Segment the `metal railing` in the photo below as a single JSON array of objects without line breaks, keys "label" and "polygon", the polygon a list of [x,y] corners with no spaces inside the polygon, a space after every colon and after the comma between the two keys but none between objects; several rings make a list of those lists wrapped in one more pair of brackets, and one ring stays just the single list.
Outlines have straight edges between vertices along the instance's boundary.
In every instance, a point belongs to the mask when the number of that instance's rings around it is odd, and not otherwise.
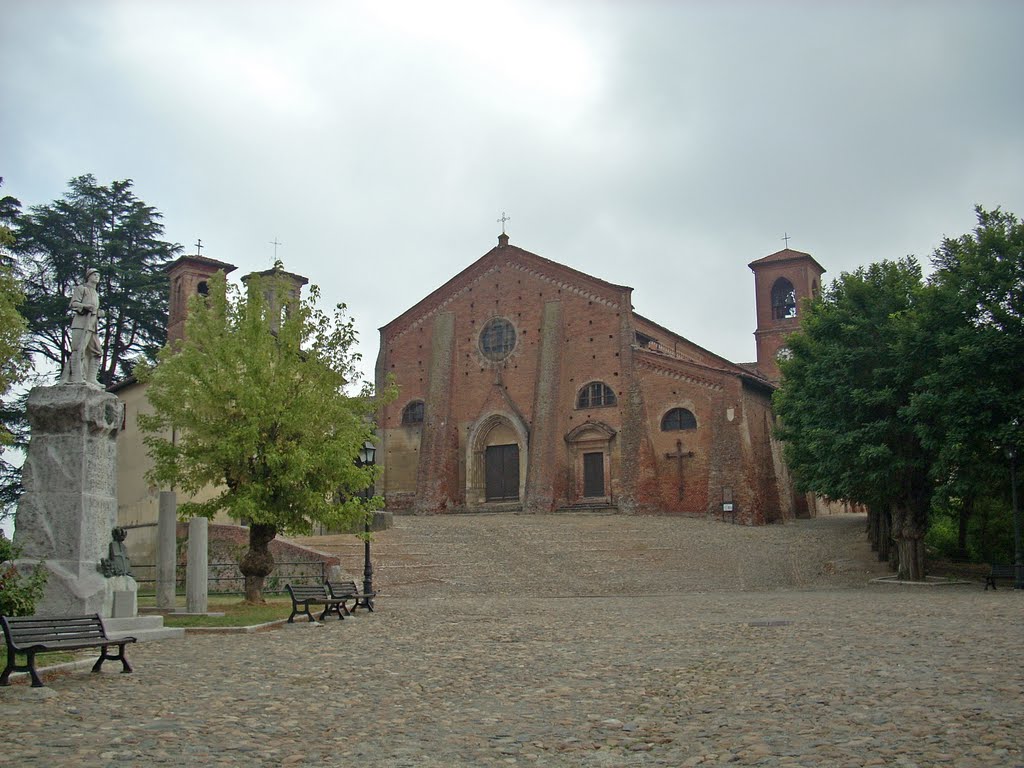
[{"label": "metal railing", "polygon": [[[322,561],[281,561],[275,563],[274,569],[265,579],[263,593],[284,593],[286,584],[324,583],[326,577],[327,565]],[[228,594],[244,592],[244,579],[237,562],[213,562],[208,564],[208,589],[209,593]],[[151,594],[156,592],[156,565],[151,563],[132,563],[131,567],[136,581],[140,585],[140,594]],[[176,571],[175,590],[178,595],[185,595],[185,584],[184,569],[178,567]]]}]

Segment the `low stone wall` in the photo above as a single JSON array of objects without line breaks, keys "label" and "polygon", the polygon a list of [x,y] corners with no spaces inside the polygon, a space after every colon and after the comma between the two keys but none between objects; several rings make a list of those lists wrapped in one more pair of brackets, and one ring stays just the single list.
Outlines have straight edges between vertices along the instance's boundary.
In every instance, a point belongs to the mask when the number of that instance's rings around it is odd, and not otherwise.
[{"label": "low stone wall", "polygon": [[[277,565],[272,573],[267,577],[264,588],[265,592],[283,592],[286,584],[291,582],[306,583],[323,580],[329,573],[331,567],[341,565],[338,557],[302,546],[278,537],[273,540],[269,547]],[[249,529],[243,526],[210,523],[208,529],[209,592],[243,592],[243,580],[237,564],[249,545]],[[188,523],[178,522],[176,531],[177,543],[177,589],[183,591],[187,562]]]}]

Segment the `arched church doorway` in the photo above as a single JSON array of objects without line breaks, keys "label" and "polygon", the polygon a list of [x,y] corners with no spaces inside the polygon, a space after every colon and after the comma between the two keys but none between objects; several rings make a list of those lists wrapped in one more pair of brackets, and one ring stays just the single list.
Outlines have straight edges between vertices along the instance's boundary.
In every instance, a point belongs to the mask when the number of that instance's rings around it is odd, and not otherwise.
[{"label": "arched church doorway", "polygon": [[516,417],[503,413],[493,413],[478,421],[470,431],[466,497],[469,506],[491,503],[513,502],[522,500],[525,484],[527,453],[527,431]]}]

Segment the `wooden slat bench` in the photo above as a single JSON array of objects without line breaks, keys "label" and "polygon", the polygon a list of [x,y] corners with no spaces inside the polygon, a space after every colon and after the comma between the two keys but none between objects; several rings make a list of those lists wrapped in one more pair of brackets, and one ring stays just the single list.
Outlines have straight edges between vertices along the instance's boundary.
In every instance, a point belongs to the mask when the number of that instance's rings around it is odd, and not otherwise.
[{"label": "wooden slat bench", "polygon": [[993,590],[997,589],[996,584],[996,579],[1012,580],[1016,584],[1015,573],[1016,566],[1011,564],[992,564],[990,574],[986,577],[985,588],[986,592],[991,585]]},{"label": "wooden slat bench", "polygon": [[347,613],[351,613],[345,603],[350,600],[353,602],[352,611],[361,606],[367,608],[370,612],[374,612],[373,602],[376,592],[366,593],[360,593],[354,581],[332,583],[328,580],[327,585],[332,597],[342,599],[342,609]]},{"label": "wooden slat bench", "polygon": [[[49,651],[68,651],[94,647],[101,647],[100,655],[92,668],[92,672],[100,672],[103,660],[120,660],[123,666],[122,673],[129,673],[133,671],[125,655],[126,643],[137,642],[135,637],[108,638],[102,620],[98,614],[71,617],[50,617],[44,616],[12,617],[0,616],[7,646],[7,664],[0,678],[0,685],[9,686],[9,675],[15,671],[26,671],[30,674],[33,688],[43,686],[36,670],[35,658],[37,653]],[[18,653],[27,656],[25,665],[16,664]],[[113,654],[107,651],[110,646],[117,646],[118,652]]]},{"label": "wooden slat bench", "polygon": [[344,619],[344,613],[349,612],[344,607],[344,600],[334,597],[328,593],[327,587],[323,584],[301,585],[293,585],[285,585],[292,599],[292,612],[288,619],[288,623],[293,623],[295,616],[303,613],[308,616],[311,623],[315,620],[310,610],[310,605],[324,605],[324,610],[319,617],[322,622],[328,614],[336,613],[340,619]]}]

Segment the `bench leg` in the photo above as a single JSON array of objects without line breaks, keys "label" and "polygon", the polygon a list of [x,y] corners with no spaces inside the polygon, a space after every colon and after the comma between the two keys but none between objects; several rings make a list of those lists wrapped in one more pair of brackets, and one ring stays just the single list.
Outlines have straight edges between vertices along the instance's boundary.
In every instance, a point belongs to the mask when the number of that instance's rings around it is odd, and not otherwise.
[{"label": "bench leg", "polygon": [[293,602],[293,609],[291,614],[288,619],[288,623],[294,623],[294,618],[298,615],[303,614],[308,616],[310,622],[316,621],[310,611],[309,603],[307,602],[302,604],[302,610],[300,610],[299,604]]},{"label": "bench leg", "polygon": [[15,671],[16,667],[16,655],[12,650],[8,649],[7,656],[7,663],[5,668],[0,676],[0,686],[9,686],[10,684],[9,677],[12,671]]},{"label": "bench leg", "polygon": [[122,662],[122,673],[131,673],[133,670],[126,657],[125,651],[126,643],[118,644],[118,653],[114,654],[109,653],[106,645],[102,646],[100,656],[92,667],[92,672],[97,673],[101,671],[103,661],[108,660],[118,660]]},{"label": "bench leg", "polygon": [[35,652],[30,651],[26,653],[27,659],[27,670],[29,673],[32,681],[31,686],[34,687],[44,687],[42,682],[36,670],[35,657]]}]

